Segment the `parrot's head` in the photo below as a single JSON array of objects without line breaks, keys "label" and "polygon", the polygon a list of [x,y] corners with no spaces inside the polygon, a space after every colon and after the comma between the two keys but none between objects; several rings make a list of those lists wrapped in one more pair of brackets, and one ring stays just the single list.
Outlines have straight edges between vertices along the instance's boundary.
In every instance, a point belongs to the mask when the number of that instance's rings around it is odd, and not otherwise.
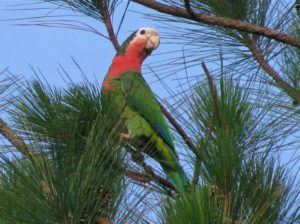
[{"label": "parrot's head", "polygon": [[143,27],[136,31],[131,35],[128,37],[126,41],[122,44],[121,49],[118,53],[118,55],[122,55],[135,58],[139,58],[143,60],[154,50],[159,46],[160,40],[159,36],[156,30],[152,28],[147,27]]},{"label": "parrot's head", "polygon": [[141,73],[141,67],[142,63],[146,57],[150,55],[152,51],[156,49],[159,45],[160,39],[158,33],[153,28],[145,27],[136,31],[130,36],[127,39],[122,45],[120,50],[117,53],[113,60],[103,84],[104,88],[111,89],[110,80],[114,78],[122,75],[128,72],[136,72]]}]

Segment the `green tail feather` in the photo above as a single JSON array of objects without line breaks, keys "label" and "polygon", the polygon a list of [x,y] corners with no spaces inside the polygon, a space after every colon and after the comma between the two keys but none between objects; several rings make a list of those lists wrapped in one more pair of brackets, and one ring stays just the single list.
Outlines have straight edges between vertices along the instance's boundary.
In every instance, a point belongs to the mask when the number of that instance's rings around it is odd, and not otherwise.
[{"label": "green tail feather", "polygon": [[180,171],[167,171],[165,170],[166,173],[168,178],[174,186],[177,192],[182,192],[186,191],[188,187],[190,184],[188,179],[182,169],[178,170]]}]

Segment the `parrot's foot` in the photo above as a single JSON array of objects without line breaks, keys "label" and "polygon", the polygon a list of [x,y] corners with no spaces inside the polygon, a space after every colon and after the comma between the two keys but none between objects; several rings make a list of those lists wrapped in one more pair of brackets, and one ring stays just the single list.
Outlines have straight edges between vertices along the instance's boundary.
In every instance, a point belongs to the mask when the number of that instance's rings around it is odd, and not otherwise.
[{"label": "parrot's foot", "polygon": [[128,141],[132,139],[132,138],[129,134],[121,133],[120,136],[120,141]]}]

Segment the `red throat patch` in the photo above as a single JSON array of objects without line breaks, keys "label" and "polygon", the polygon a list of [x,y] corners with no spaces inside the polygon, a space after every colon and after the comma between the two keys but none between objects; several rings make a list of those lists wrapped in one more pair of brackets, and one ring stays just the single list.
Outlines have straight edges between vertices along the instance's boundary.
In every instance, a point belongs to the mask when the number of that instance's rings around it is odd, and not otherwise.
[{"label": "red throat patch", "polygon": [[144,60],[148,55],[145,51],[145,45],[147,40],[139,38],[140,39],[133,40],[127,47],[124,55],[119,55],[115,56],[112,62],[112,64],[105,79],[103,83],[103,87],[108,90],[112,88],[110,84],[110,80],[119,76],[120,76],[126,72],[137,72],[141,73],[141,66]]}]

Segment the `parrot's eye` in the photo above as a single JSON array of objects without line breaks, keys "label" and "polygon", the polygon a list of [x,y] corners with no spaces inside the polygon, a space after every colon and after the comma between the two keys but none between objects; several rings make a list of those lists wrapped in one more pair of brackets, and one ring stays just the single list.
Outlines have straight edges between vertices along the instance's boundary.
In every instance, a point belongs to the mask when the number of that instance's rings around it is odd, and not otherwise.
[{"label": "parrot's eye", "polygon": [[142,35],[143,35],[147,32],[145,30],[141,30],[140,33]]}]

